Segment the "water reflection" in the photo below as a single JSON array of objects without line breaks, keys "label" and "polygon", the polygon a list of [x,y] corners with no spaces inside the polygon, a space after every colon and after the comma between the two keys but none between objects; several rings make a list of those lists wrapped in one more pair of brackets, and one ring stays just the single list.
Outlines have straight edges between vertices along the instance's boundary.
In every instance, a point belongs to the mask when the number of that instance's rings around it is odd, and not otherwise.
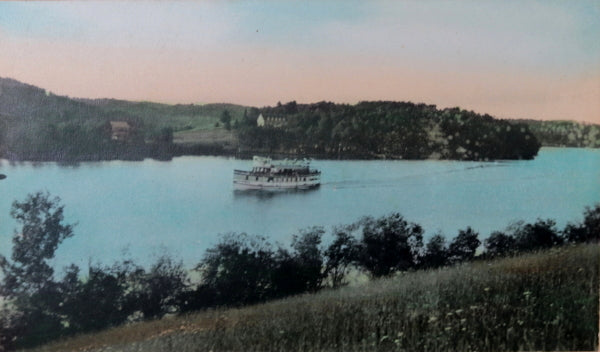
[{"label": "water reflection", "polygon": [[261,190],[257,189],[247,190],[233,190],[234,199],[255,198],[261,200],[267,200],[272,199],[276,197],[281,197],[293,195],[306,195],[319,189],[319,186],[313,188],[304,190],[302,189],[275,190]]}]

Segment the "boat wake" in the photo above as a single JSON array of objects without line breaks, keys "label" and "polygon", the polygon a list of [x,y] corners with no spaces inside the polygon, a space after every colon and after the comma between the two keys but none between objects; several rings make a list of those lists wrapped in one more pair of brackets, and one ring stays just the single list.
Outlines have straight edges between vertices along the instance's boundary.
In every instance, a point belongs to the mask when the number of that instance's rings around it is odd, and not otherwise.
[{"label": "boat wake", "polygon": [[506,163],[498,162],[499,163],[477,165],[460,168],[446,170],[430,173],[422,173],[405,175],[397,177],[375,179],[348,180],[344,180],[328,182],[323,182],[321,187],[327,187],[336,189],[357,188],[391,187],[405,185],[407,181],[416,181],[439,175],[445,175],[455,173],[461,173],[480,169],[504,167],[510,166]]}]

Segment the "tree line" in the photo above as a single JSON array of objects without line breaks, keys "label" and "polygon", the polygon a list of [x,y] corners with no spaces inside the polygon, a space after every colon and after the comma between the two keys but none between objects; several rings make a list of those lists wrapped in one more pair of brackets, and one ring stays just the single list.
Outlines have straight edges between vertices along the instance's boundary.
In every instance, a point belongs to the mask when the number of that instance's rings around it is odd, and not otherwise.
[{"label": "tree line", "polygon": [[600,148],[600,125],[570,121],[548,121],[526,120],[518,120],[514,122],[525,123],[528,125],[531,131],[544,146],[565,147],[588,148]]},{"label": "tree line", "polygon": [[23,202],[14,201],[10,214],[21,227],[14,234],[11,258],[0,256],[2,283],[0,287],[0,347],[7,349],[32,347],[57,338],[103,329],[129,322],[160,318],[166,315],[224,306],[241,306],[347,284],[348,275],[352,270],[366,273],[372,278],[387,277],[406,270],[432,269],[479,259],[493,258],[538,250],[569,243],[596,242],[600,241],[600,203],[584,210],[584,220],[579,223],[569,223],[560,231],[552,219],[539,219],[533,223],[517,222],[502,231],[495,231],[482,242],[478,232],[468,226],[449,241],[440,232],[424,242],[422,227],[395,213],[379,217],[365,217],[351,224],[336,226],[329,233],[322,227],[310,227],[294,235],[289,247],[270,244],[266,238],[242,233],[223,234],[219,242],[208,249],[194,269],[201,279],[192,280],[189,272],[182,263],[167,256],[160,257],[147,269],[127,259],[109,266],[94,264],[83,271],[75,265],[68,266],[60,278],[50,264],[59,245],[74,235],[73,225],[65,224],[60,199],[41,192],[29,195]]},{"label": "tree line", "polygon": [[[380,157],[404,159],[446,159],[469,160],[534,159],[541,145],[526,124],[499,119],[458,108],[438,109],[435,105],[417,104],[409,102],[379,101],[363,102],[353,105],[322,102],[311,104],[298,104],[293,101],[247,112],[236,127],[241,147],[249,150],[273,153],[312,154],[334,157],[362,157],[367,158]],[[265,117],[280,117],[285,121],[282,126],[256,126],[256,119],[260,113]]]}]

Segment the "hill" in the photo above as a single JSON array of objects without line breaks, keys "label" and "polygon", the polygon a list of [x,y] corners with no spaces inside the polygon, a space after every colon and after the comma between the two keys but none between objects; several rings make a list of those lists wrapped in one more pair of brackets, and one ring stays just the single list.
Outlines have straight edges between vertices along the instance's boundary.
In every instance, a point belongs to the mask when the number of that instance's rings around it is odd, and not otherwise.
[{"label": "hill", "polygon": [[[502,120],[457,108],[437,109],[435,105],[416,104],[408,102],[363,102],[353,105],[322,102],[311,104],[298,104],[294,102],[259,108],[228,104],[202,104],[173,105],[148,102],[135,102],[112,99],[76,99],[56,95],[46,90],[8,78],[0,78],[0,157],[15,160],[66,161],[125,159],[140,160],[147,157],[167,159],[177,155],[204,154],[232,155],[245,154],[261,154],[303,156],[309,155],[328,158],[452,159],[459,160],[532,159],[541,146],[600,147],[600,126],[579,124],[574,122],[548,122],[529,120]],[[129,129],[123,138],[115,137],[110,121],[126,122]],[[269,121],[279,121],[259,128],[256,124],[260,114]]]},{"label": "hill", "polygon": [[294,102],[249,112],[250,122],[254,121],[255,115],[262,114],[265,123],[262,128],[249,123],[239,129],[240,146],[249,150],[267,153],[296,154],[305,154],[336,158],[440,159],[469,160],[533,159],[541,146],[525,124],[517,124],[458,108],[438,109],[435,105],[417,104],[409,102],[381,101],[369,101],[351,105],[323,102],[311,104],[298,104]]},{"label": "hill", "polygon": [[557,248],[512,258],[478,262],[437,270],[403,273],[393,278],[374,281],[361,285],[295,297],[239,309],[217,309],[189,315],[135,324],[69,339],[44,346],[34,351],[171,351],[195,351],[199,350],[226,351],[254,350],[259,351],[456,351],[477,350],[482,351],[527,350],[595,350],[598,346],[598,294],[600,253],[596,244]]},{"label": "hill", "polygon": [[541,143],[543,146],[566,147],[591,148],[600,148],[600,125],[576,122],[574,121],[548,121],[526,120],[516,120],[515,123],[526,123],[531,131]]},{"label": "hill", "polygon": [[[234,118],[241,116],[245,107],[229,104],[185,105],[173,105],[143,102],[133,102],[110,99],[74,99],[64,96],[58,96],[41,88],[26,84],[7,78],[0,78],[0,157],[16,160],[68,161],[118,159],[141,159],[147,157],[167,158],[186,152],[173,143],[173,134],[179,132],[190,132],[214,129],[225,110]],[[124,121],[132,128],[126,139],[115,141],[110,126],[110,121]]]}]

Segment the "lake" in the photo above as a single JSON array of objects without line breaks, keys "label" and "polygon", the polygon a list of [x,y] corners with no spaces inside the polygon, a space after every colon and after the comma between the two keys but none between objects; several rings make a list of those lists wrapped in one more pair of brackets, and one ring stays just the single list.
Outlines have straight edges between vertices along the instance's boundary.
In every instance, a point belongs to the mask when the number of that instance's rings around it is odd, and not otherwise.
[{"label": "lake", "polygon": [[515,220],[534,221],[538,218],[555,218],[560,230],[568,222],[581,220],[585,206],[591,206],[600,201],[600,149],[543,148],[534,161],[469,162],[455,161],[350,161],[316,160],[311,164],[322,171],[322,186],[316,190],[266,195],[233,192],[232,178],[234,169],[251,169],[251,161],[220,157],[180,157],[168,162],[149,160],[138,162],[115,161],[82,163],[75,166],[62,166],[56,163],[13,163],[2,161],[0,171],[8,177],[0,182],[0,253],[9,255],[12,235],[16,224],[9,214],[13,200],[24,200],[28,193],[45,190],[62,199],[67,223],[76,223],[75,235],[60,246],[54,264],[59,267],[72,263],[85,267],[89,262],[109,264],[126,256],[146,265],[165,252],[182,260],[189,268],[199,261],[205,249],[216,242],[219,234],[233,231],[267,236],[273,243],[288,244],[293,234],[304,228],[315,225],[331,226],[351,223],[366,215],[379,216],[399,211],[407,219],[423,226],[428,237],[439,231],[452,238],[459,230],[471,226],[485,238],[494,230],[501,230]]}]

